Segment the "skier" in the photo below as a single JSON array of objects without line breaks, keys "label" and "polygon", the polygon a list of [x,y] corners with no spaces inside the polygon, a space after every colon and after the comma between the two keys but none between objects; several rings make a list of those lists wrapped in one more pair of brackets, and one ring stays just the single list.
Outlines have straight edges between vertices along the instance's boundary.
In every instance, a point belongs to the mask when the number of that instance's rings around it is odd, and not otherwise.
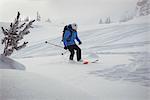
[{"label": "skier", "polygon": [[76,45],[75,41],[76,39],[79,43],[79,45],[82,44],[82,43],[78,37],[77,28],[77,24],[73,23],[74,24],[70,24],[66,26],[65,27],[63,33],[64,31],[63,36],[63,40],[62,40],[64,44],[64,49],[67,50],[67,48],[70,52],[70,55],[69,60],[72,61],[74,57],[75,52],[76,50],[77,60],[77,61],[82,62],[81,55],[81,49]]}]

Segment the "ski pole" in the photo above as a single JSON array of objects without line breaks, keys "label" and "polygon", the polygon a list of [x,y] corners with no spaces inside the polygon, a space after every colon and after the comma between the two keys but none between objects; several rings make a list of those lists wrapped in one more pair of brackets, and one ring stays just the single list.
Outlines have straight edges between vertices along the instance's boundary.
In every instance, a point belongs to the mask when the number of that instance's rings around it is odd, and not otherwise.
[{"label": "ski pole", "polygon": [[53,43],[51,43],[47,41],[44,42],[47,43],[60,48],[65,48],[61,46]]},{"label": "ski pole", "polygon": [[[54,46],[58,47],[63,49],[64,47],[61,46],[53,43],[51,43],[47,41],[44,42]],[[67,53],[69,51],[65,50],[67,51],[64,52],[60,54],[63,55]]]},{"label": "ski pole", "polygon": [[67,50],[64,52],[60,54],[63,55],[67,53],[69,51]]}]

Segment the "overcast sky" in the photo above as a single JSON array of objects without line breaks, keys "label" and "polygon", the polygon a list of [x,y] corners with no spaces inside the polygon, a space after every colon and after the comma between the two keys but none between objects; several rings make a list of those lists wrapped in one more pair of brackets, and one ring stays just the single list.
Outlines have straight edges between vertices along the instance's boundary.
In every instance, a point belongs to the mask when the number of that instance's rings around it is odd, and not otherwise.
[{"label": "overcast sky", "polygon": [[57,20],[58,19],[69,19],[88,18],[103,18],[109,16],[110,16],[113,18],[118,18],[128,11],[132,13],[135,8],[135,5],[137,1],[138,0],[0,0],[0,21],[11,21],[16,15],[17,11],[20,11],[23,16],[29,16],[33,18],[36,17],[36,12],[39,11],[40,15],[44,18],[48,18]]}]

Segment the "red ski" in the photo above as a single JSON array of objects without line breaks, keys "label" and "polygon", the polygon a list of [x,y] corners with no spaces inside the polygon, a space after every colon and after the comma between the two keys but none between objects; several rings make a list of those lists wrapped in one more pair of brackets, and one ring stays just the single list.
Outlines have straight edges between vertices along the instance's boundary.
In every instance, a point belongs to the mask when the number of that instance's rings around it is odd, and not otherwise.
[{"label": "red ski", "polygon": [[88,64],[90,62],[87,61],[83,61],[83,64]]}]

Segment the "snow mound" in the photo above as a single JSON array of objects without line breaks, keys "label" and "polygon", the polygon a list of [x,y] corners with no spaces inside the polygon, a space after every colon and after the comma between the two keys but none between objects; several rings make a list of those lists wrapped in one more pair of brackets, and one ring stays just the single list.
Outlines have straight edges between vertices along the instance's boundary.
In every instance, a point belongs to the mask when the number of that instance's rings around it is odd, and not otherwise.
[{"label": "snow mound", "polygon": [[0,93],[1,94],[0,96],[1,100],[96,100],[91,96],[90,96],[86,93],[78,89],[77,89],[65,84],[63,84],[58,81],[41,76],[37,74],[27,72],[23,71],[13,70],[0,70],[1,75],[0,80],[1,80]]},{"label": "snow mound", "polygon": [[0,69],[14,69],[21,70],[25,70],[25,67],[21,64],[9,58],[2,55],[0,55]]}]

